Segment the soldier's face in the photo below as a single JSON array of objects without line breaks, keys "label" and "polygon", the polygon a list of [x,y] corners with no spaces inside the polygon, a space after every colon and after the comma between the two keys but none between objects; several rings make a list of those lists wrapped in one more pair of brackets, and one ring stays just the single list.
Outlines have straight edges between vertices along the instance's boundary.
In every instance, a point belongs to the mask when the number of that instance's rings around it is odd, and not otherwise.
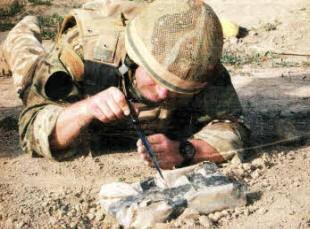
[{"label": "soldier's face", "polygon": [[174,98],[179,94],[174,92],[170,91],[166,88],[156,83],[149,75],[144,69],[143,67],[139,66],[136,70],[135,74],[135,78],[136,82],[135,83],[138,89],[143,96],[151,101],[156,102],[157,102],[165,100],[172,98]]}]

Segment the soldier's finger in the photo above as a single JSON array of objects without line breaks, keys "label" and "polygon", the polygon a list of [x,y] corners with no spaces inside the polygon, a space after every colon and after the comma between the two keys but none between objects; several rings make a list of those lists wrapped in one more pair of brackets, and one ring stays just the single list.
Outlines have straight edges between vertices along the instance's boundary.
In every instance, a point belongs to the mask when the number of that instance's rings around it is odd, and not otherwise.
[{"label": "soldier's finger", "polygon": [[154,135],[147,136],[147,138],[149,142],[149,143],[153,144],[157,144],[162,143],[163,139],[163,134],[152,134]]},{"label": "soldier's finger", "polygon": [[143,153],[139,155],[141,156],[140,157],[142,160],[151,161],[151,159],[149,155]]},{"label": "soldier's finger", "polygon": [[136,146],[139,147],[143,145],[141,139],[138,139],[136,143]]},{"label": "soldier's finger", "polygon": [[159,154],[159,153],[164,151],[165,149],[165,147],[161,144],[152,144],[151,147],[153,151],[155,154]]},{"label": "soldier's finger", "polygon": [[92,110],[94,116],[99,120],[104,123],[108,122],[109,121],[106,117],[102,111],[99,106],[95,106]]},{"label": "soldier's finger", "polygon": [[124,95],[120,90],[116,88],[112,88],[111,90],[111,94],[113,99],[115,102],[123,112],[127,117],[130,113],[130,110],[128,106]]},{"label": "soldier's finger", "polygon": [[146,151],[144,146],[142,145],[141,145],[137,147],[137,151],[140,153],[145,153]]},{"label": "soldier's finger", "polygon": [[100,106],[100,108],[102,112],[109,121],[112,121],[116,119],[116,117],[113,112],[110,108],[105,101],[102,101],[99,106]]},{"label": "soldier's finger", "polygon": [[109,99],[106,101],[110,109],[114,114],[117,118],[122,118],[124,113],[123,112],[123,111],[116,102],[112,99]]}]

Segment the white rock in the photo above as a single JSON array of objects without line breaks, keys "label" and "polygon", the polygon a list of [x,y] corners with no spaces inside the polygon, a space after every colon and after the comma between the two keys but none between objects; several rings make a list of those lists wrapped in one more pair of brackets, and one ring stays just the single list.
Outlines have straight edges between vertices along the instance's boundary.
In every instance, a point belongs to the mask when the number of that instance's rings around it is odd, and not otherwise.
[{"label": "white rock", "polygon": [[209,217],[210,220],[216,223],[217,222],[223,217],[222,213],[220,212],[215,212],[214,214],[210,214]]},{"label": "white rock", "polygon": [[262,207],[263,208],[261,208],[256,212],[261,215],[262,215],[266,213],[267,211],[268,213],[268,209],[266,209]]},{"label": "white rock", "polygon": [[199,223],[203,226],[207,228],[212,228],[212,226],[213,226],[211,221],[207,216],[203,215],[204,216],[200,216],[199,219]]},{"label": "white rock", "polygon": [[255,159],[252,161],[252,165],[255,169],[256,168],[262,169],[265,165],[265,163],[263,159],[259,158]]},{"label": "white rock", "polygon": [[[260,170],[255,170],[251,175],[252,178],[255,179],[259,178],[260,174],[261,175],[259,171]],[[253,184],[254,184],[254,183],[253,182]]]}]

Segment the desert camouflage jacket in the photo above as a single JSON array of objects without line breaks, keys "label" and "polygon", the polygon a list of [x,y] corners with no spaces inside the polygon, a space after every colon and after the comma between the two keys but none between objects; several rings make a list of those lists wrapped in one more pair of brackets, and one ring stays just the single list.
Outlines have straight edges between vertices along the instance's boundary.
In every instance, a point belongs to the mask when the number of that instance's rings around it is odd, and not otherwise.
[{"label": "desert camouflage jacket", "polygon": [[[216,79],[213,83],[209,84],[198,94],[191,96],[185,96],[173,101],[167,101],[160,104],[154,104],[143,98],[132,83],[125,86],[119,75],[115,75],[110,79],[109,74],[105,74],[107,65],[91,59],[88,55],[98,55],[94,52],[87,52],[81,29],[76,25],[66,28],[59,36],[54,48],[48,54],[37,40],[39,28],[34,18],[25,17],[9,34],[7,40],[14,36],[20,37],[25,36],[30,41],[24,45],[36,47],[40,52],[33,53],[37,57],[31,59],[32,63],[25,84],[22,96],[25,107],[20,116],[19,125],[21,144],[24,151],[33,155],[40,155],[52,159],[60,160],[82,151],[96,152],[110,150],[115,145],[127,145],[137,140],[137,136],[129,118],[107,124],[103,124],[98,121],[94,120],[66,150],[56,152],[51,150],[49,139],[53,132],[58,115],[67,106],[84,98],[89,94],[85,88],[89,83],[89,77],[100,76],[104,77],[104,87],[117,86],[127,90],[130,98],[136,103],[140,111],[139,118],[142,129],[146,135],[157,133],[162,133],[175,140],[183,140],[189,138],[201,139],[207,142],[212,146],[226,159],[230,159],[240,151],[245,145],[249,135],[249,131],[243,120],[241,106],[237,95],[232,85],[229,74],[221,64],[218,69]],[[15,58],[26,56],[32,53],[29,48],[16,53]],[[12,50],[18,50],[18,44],[14,41],[4,44]],[[36,36],[32,38],[29,30],[32,26]]]}]

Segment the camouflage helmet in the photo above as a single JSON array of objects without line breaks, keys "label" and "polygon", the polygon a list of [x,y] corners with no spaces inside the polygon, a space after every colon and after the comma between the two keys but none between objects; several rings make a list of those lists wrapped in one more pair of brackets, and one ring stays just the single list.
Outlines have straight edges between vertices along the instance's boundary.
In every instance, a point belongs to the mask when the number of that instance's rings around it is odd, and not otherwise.
[{"label": "camouflage helmet", "polygon": [[145,69],[156,82],[172,91],[185,94],[198,93],[213,77],[213,72],[218,64],[222,53],[223,41],[222,29],[219,21],[216,15],[210,6],[199,0],[157,0],[152,3],[143,11],[130,21],[126,28],[125,45],[127,53],[132,60]]}]

